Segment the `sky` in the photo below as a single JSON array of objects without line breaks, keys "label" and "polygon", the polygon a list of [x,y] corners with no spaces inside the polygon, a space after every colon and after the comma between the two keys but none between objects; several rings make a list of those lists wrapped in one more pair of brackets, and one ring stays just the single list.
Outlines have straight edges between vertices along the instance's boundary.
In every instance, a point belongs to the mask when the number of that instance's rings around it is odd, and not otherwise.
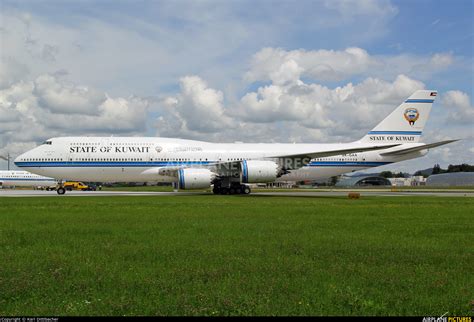
[{"label": "sky", "polygon": [[[378,168],[384,170],[412,172],[439,164],[444,168],[451,164],[474,163],[474,57],[473,0],[440,1],[338,0],[304,1],[261,0],[201,1],[47,1],[18,1],[0,0],[0,156],[9,153],[15,157],[48,138],[62,136],[154,136],[184,138],[215,142],[269,142],[324,143],[351,142],[361,138],[413,92],[419,89],[439,90],[422,138],[427,143],[454,138],[461,141],[433,150],[425,157]],[[0,169],[6,169],[6,162],[0,160]]]}]

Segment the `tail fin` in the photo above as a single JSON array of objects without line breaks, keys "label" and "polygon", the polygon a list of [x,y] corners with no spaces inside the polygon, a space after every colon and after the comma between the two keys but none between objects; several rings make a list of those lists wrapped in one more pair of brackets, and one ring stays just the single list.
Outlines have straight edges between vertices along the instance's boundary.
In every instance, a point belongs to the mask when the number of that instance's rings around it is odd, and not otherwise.
[{"label": "tail fin", "polygon": [[438,91],[430,90],[418,90],[407,99],[365,136],[359,142],[394,143],[414,143],[418,142],[430,113],[432,106]]}]

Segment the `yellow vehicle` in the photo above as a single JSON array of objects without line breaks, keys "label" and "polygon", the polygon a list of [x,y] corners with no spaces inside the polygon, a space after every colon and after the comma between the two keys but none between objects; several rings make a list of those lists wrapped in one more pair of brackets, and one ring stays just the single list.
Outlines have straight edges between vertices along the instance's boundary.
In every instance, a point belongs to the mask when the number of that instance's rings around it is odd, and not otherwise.
[{"label": "yellow vehicle", "polygon": [[82,182],[65,182],[63,186],[65,190],[69,191],[76,190],[89,191],[91,190],[96,191],[95,186],[91,186],[87,185]]}]

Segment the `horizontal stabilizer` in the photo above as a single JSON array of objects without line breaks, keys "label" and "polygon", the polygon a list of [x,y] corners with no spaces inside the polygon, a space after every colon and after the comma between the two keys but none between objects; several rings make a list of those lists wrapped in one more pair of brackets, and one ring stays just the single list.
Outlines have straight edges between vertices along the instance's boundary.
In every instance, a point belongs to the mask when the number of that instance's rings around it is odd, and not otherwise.
[{"label": "horizontal stabilizer", "polygon": [[436,147],[440,146],[454,142],[459,140],[445,140],[447,141],[442,141],[434,143],[429,144],[425,144],[420,146],[413,147],[399,150],[382,153],[379,155],[385,156],[402,155],[411,153]]},{"label": "horizontal stabilizer", "polygon": [[385,149],[392,148],[401,144],[392,144],[390,145],[372,145],[347,148],[345,149],[329,150],[317,152],[311,152],[299,154],[291,155],[281,155],[268,157],[271,158],[312,158],[310,159],[319,158],[333,156],[341,155],[351,153],[365,152],[369,151]]}]

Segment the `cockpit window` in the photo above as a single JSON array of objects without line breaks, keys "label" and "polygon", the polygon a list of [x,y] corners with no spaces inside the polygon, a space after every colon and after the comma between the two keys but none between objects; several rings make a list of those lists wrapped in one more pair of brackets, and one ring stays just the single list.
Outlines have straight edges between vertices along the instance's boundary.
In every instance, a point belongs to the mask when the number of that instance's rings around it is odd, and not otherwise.
[{"label": "cockpit window", "polygon": [[48,145],[52,145],[52,141],[45,141],[41,144],[43,145],[45,144]]}]

